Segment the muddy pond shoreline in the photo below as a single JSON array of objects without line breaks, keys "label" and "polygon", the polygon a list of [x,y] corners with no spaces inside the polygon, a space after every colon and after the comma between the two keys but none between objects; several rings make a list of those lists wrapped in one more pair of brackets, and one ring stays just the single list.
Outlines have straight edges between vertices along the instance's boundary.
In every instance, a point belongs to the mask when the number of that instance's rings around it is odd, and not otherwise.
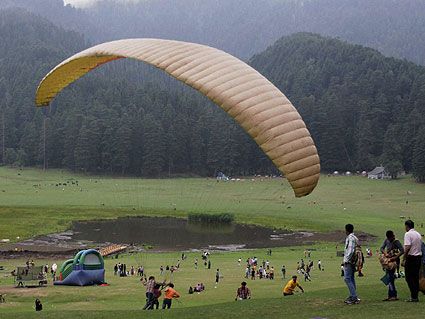
[{"label": "muddy pond shoreline", "polygon": [[[262,226],[234,223],[221,225],[217,224],[208,225],[188,222],[187,219],[171,217],[122,217],[115,219],[80,221],[73,222],[70,230],[64,232],[39,236],[16,243],[9,243],[0,245],[0,258],[18,258],[27,257],[48,258],[58,256],[72,256],[76,251],[90,247],[99,248],[114,244],[121,244],[128,245],[131,251],[150,251],[154,252],[199,250],[206,249],[210,250],[233,251],[244,249],[252,249],[308,245],[312,245],[318,242],[333,242],[338,245],[345,240],[345,232],[341,231],[322,233],[303,231],[291,231],[279,229],[273,229]],[[363,233],[356,234],[363,243],[374,240],[374,236]]]}]

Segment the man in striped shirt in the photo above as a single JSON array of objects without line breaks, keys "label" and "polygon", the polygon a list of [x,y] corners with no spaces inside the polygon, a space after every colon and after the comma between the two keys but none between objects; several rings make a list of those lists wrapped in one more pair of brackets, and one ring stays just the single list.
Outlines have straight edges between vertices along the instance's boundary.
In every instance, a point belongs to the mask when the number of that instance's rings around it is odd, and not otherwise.
[{"label": "man in striped shirt", "polygon": [[352,262],[353,255],[355,254],[355,249],[358,244],[358,239],[353,232],[355,227],[351,224],[347,224],[345,227],[347,237],[345,241],[345,246],[343,262],[344,274],[344,280],[349,290],[350,295],[345,301],[346,304],[357,304],[361,301],[357,296],[355,278],[354,276],[355,272],[355,266]]},{"label": "man in striped shirt", "polygon": [[[155,299],[155,287],[158,283],[155,281],[155,277],[151,275],[147,281],[142,281],[143,284],[146,288],[146,303],[143,309],[144,310],[152,310],[153,308],[154,303]],[[162,286],[164,283],[160,284],[158,284]]]}]

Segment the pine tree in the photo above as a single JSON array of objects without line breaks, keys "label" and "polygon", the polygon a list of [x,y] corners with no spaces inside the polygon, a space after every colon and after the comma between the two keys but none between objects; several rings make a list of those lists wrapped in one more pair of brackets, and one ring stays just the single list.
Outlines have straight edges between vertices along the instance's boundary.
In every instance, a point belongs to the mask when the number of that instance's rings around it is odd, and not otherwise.
[{"label": "pine tree", "polygon": [[383,165],[390,174],[392,179],[395,179],[402,170],[403,169],[402,164],[402,152],[401,154],[402,149],[399,142],[399,136],[400,138],[399,130],[395,126],[391,126],[387,131],[385,135],[384,143],[383,152],[381,159]]},{"label": "pine tree", "polygon": [[414,147],[412,165],[413,175],[416,180],[417,181],[423,183],[425,182],[425,122],[424,124],[418,133]]}]

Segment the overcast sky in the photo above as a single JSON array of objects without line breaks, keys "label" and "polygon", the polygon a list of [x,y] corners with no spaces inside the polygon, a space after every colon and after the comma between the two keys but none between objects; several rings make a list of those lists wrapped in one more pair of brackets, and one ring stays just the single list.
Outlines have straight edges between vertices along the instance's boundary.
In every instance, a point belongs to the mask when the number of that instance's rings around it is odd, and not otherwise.
[{"label": "overcast sky", "polygon": [[[86,7],[96,2],[103,1],[101,0],[64,0],[64,3],[67,4],[71,4],[76,7]],[[117,2],[127,2],[131,1],[135,2],[136,1],[141,1],[139,0],[114,0]]]}]

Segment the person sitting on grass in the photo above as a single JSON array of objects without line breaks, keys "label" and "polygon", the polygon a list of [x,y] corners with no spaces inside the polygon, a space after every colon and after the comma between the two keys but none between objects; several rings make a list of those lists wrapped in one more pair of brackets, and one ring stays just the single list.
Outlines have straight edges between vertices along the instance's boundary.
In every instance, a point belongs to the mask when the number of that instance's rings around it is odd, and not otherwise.
[{"label": "person sitting on grass", "polygon": [[237,290],[237,294],[235,299],[236,301],[238,300],[251,299],[251,294],[250,289],[246,286],[247,284],[245,281],[241,283],[241,288],[240,286]]},{"label": "person sitting on grass", "polygon": [[38,299],[36,299],[35,302],[35,310],[38,311],[42,311],[43,307],[41,301]]},{"label": "person sitting on grass", "polygon": [[199,293],[205,290],[205,287],[203,283],[199,283],[195,286],[194,291],[194,292],[198,292]]},{"label": "person sitting on grass", "polygon": [[295,288],[297,287],[302,291],[300,292],[304,293],[304,291],[302,287],[299,284],[297,280],[297,276],[295,275],[293,275],[291,280],[287,283],[283,290],[283,295],[286,296],[293,295],[294,293]]},{"label": "person sitting on grass", "polygon": [[173,297],[174,298],[179,298],[180,296],[180,295],[174,288],[174,284],[170,283],[167,286],[167,287],[164,292],[165,294],[163,302],[162,309],[170,309],[171,307]]}]

